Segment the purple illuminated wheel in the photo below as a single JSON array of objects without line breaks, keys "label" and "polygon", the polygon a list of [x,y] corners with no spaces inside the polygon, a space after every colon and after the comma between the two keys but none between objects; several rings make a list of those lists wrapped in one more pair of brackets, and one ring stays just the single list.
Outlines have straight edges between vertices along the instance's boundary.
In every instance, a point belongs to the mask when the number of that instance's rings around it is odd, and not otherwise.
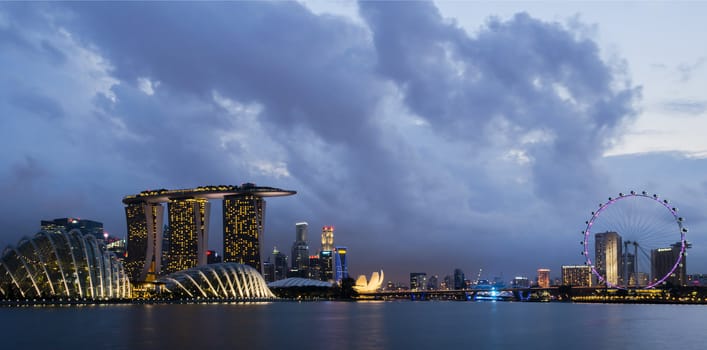
[{"label": "purple illuminated wheel", "polygon": [[585,264],[591,267],[595,284],[612,288],[651,288],[669,282],[676,283],[684,271],[685,250],[690,246],[686,239],[687,229],[683,227],[683,218],[677,214],[677,209],[671,206],[669,201],[661,198],[657,195],[644,192],[638,193],[632,191],[626,194],[621,193],[615,198],[610,197],[606,203],[599,204],[597,211],[591,213],[591,218],[586,222],[586,229],[582,232],[584,239],[581,243],[584,247]]}]

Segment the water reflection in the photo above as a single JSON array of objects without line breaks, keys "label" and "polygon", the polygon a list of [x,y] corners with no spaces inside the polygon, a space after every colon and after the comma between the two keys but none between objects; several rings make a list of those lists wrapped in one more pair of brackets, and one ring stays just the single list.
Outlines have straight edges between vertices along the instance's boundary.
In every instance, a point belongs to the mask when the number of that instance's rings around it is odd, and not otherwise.
[{"label": "water reflection", "polygon": [[421,348],[530,349],[607,349],[658,348],[703,349],[700,336],[707,327],[707,320],[704,316],[705,306],[535,303],[411,302],[277,302],[258,304],[146,305],[38,308],[0,308],[0,323],[4,327],[2,348],[89,348],[99,346],[103,349],[189,349],[204,348],[227,349],[417,349]]}]

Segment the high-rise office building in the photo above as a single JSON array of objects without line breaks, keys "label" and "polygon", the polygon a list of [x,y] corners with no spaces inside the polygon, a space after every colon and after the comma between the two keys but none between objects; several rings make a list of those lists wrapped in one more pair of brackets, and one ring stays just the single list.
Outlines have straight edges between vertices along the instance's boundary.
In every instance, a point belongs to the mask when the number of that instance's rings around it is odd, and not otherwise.
[{"label": "high-rise office building", "polygon": [[322,280],[321,268],[320,255],[312,255],[308,257],[310,258],[309,259],[308,278],[316,280]]},{"label": "high-rise office building", "polygon": [[454,270],[454,282],[453,287],[455,290],[459,290],[466,289],[465,277],[463,272],[462,270],[458,268]]},{"label": "high-rise office building", "polygon": [[[669,247],[654,249],[651,252],[651,279],[652,283],[657,281],[667,275],[673,268],[680,255],[682,244],[681,242],[677,242]],[[686,256],[683,256],[680,262],[673,273],[664,281],[675,286],[686,286],[688,281],[686,271]],[[686,249],[691,247],[690,243],[686,243]]]},{"label": "high-rise office building", "polygon": [[435,290],[439,289],[439,276],[437,275],[433,275],[429,277],[427,284],[427,290]]},{"label": "high-rise office building", "polygon": [[529,288],[530,286],[530,282],[528,278],[529,277],[521,276],[516,276],[511,282],[512,289],[513,288]]},{"label": "high-rise office building", "polygon": [[591,267],[587,265],[566,265],[562,267],[562,284],[564,285],[580,287],[587,287],[592,286],[592,276]]},{"label": "high-rise office building", "polygon": [[333,251],[334,249],[334,227],[332,226],[325,226],[322,228],[321,243],[322,247],[322,251]]},{"label": "high-rise office building", "polygon": [[226,196],[223,201],[223,247],[224,251],[223,258],[224,262],[234,262],[248,265],[261,272],[261,264],[260,249],[264,227],[264,216],[266,203],[264,199],[258,196],[248,193],[230,196]]},{"label": "high-rise office building", "polygon": [[170,258],[167,267],[167,272],[171,273],[207,264],[207,256],[206,256],[208,237],[208,219],[210,212],[210,204],[206,198],[182,198],[180,199],[171,199],[168,203],[168,207],[170,227],[170,248],[169,252]]},{"label": "high-rise office building", "polygon": [[46,232],[61,233],[61,231],[67,232],[73,229],[78,229],[82,235],[92,234],[96,239],[103,240],[105,239],[103,225],[101,222],[76,218],[59,218],[52,220],[41,220],[41,230]]},{"label": "high-rise office building", "polygon": [[335,282],[340,284],[343,279],[348,278],[347,247],[336,247],[333,252],[335,268],[334,267],[335,272],[334,279]]},{"label": "high-rise office building", "polygon": [[274,264],[274,279],[275,281],[287,278],[288,266],[287,260],[287,256],[279,251],[275,247],[272,253]]},{"label": "high-rise office building", "polygon": [[608,232],[598,233],[595,236],[595,268],[601,277],[605,278],[605,282],[614,285],[620,284],[621,273],[622,239],[620,235],[616,232]]},{"label": "high-rise office building", "polygon": [[263,270],[262,275],[266,282],[274,282],[275,280],[275,266],[272,261],[270,257],[268,257],[263,263]]},{"label": "high-rise office building", "polygon": [[549,288],[550,286],[550,270],[548,269],[541,268],[537,270],[537,278],[538,286],[541,288]]},{"label": "high-rise office building", "polygon": [[127,254],[125,258],[125,269],[131,282],[144,281],[149,281],[153,280],[162,273],[162,242],[164,210],[163,206],[157,203],[136,202],[128,204],[125,208],[128,232],[127,249]]},{"label": "high-rise office building", "polygon": [[308,224],[305,222],[295,223],[296,229],[296,239],[292,247],[291,275],[295,277],[301,277],[306,278],[308,277],[309,261],[309,248],[307,240],[307,232]]},{"label": "high-rise office building", "polygon": [[446,275],[443,280],[440,286],[442,290],[450,290],[454,288],[454,280],[452,275]]},{"label": "high-rise office building", "polygon": [[415,291],[422,291],[426,290],[427,284],[427,280],[426,273],[418,272],[416,273],[410,273],[410,290]]},{"label": "high-rise office building", "polygon": [[320,273],[320,280],[325,281],[334,282],[334,266],[335,268],[334,253],[331,251],[321,251],[319,255]]}]

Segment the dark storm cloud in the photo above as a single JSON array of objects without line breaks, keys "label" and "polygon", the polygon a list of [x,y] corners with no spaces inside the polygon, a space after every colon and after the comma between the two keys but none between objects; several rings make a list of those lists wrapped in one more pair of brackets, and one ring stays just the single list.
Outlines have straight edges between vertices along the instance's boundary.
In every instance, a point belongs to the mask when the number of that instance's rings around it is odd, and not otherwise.
[{"label": "dark storm cloud", "polygon": [[[431,3],[417,2],[413,4],[364,2],[360,4],[361,13],[371,27],[378,56],[378,68],[381,74],[397,82],[406,91],[405,100],[412,109],[425,118],[440,132],[473,143],[479,142],[484,136],[492,138],[503,130],[492,130],[487,136],[480,133],[496,118],[502,118],[518,128],[510,135],[517,138],[535,129],[550,133],[551,141],[534,143],[526,148],[532,158],[536,192],[540,196],[587,192],[599,177],[592,164],[601,154],[617,131],[615,126],[633,113],[632,104],[637,96],[637,90],[621,89],[617,91],[611,87],[616,82],[611,67],[601,60],[596,43],[578,37],[557,24],[542,22],[522,13],[505,22],[493,19],[472,38],[452,23],[445,22]],[[621,87],[627,83],[619,81]]]},{"label": "dark storm cloud", "polygon": [[[361,196],[365,203],[395,202],[382,215],[391,215],[401,220],[403,215],[398,208],[405,207],[404,191],[397,181],[402,175],[396,158],[381,150],[380,140],[384,136],[372,124],[372,109],[383,92],[371,71],[374,54],[368,45],[365,30],[335,17],[316,16],[296,3],[240,3],[223,5],[209,4],[199,6],[176,4],[167,10],[157,4],[138,4],[123,6],[97,6],[81,4],[75,8],[82,20],[77,24],[91,29],[76,29],[115,65],[115,75],[125,81],[134,81],[143,75],[160,81],[166,91],[174,95],[184,94],[208,99],[214,89],[244,102],[256,101],[264,107],[263,116],[267,128],[280,139],[289,139],[296,147],[288,147],[289,172],[337,209],[349,206],[350,196]],[[180,163],[170,157],[186,157],[183,146],[170,144],[165,141],[179,139],[186,121],[171,126],[164,119],[173,119],[152,103],[151,116],[140,116],[145,113],[133,105],[123,105],[127,126],[138,133],[150,135],[159,124],[161,137],[156,142],[137,146],[151,149],[154,155],[170,166]],[[310,159],[296,144],[309,141],[292,138],[295,127],[303,127],[333,147],[340,147],[339,158]],[[317,177],[318,168],[345,168],[343,177],[336,184],[326,172]],[[224,127],[213,111],[204,111],[198,124]],[[186,174],[183,168],[168,173]],[[194,168],[215,168],[213,160],[210,165]],[[195,154],[187,159],[204,159]],[[367,188],[363,192],[353,188]]]},{"label": "dark storm cloud", "polygon": [[[623,121],[632,115],[631,104],[638,96],[628,82],[618,81],[612,67],[600,59],[596,44],[563,27],[520,14],[507,21],[493,20],[471,36],[441,16],[430,2],[387,3],[364,2],[359,5],[366,27],[339,17],[314,14],[295,2],[239,2],[235,3],[82,3],[18,6],[25,12],[59,13],[48,22],[31,21],[33,30],[46,35],[65,28],[72,41],[60,45],[49,40],[24,38],[19,27],[6,28],[2,35],[24,39],[12,47],[28,57],[42,51],[48,65],[66,67],[100,60],[88,54],[76,55],[71,45],[79,45],[107,62],[88,77],[103,82],[108,75],[116,80],[108,92],[98,88],[86,97],[91,107],[76,113],[71,102],[60,105],[66,117],[40,129],[44,135],[52,131],[69,137],[53,139],[52,147],[37,145],[26,153],[51,170],[37,180],[50,194],[28,193],[21,201],[28,206],[58,198],[81,215],[105,221],[112,231],[125,232],[120,197],[149,188],[174,188],[248,181],[298,190],[296,197],[269,200],[264,255],[273,245],[290,246],[296,221],[309,220],[311,249],[318,249],[318,227],[329,224],[337,226],[336,241],[350,248],[353,274],[383,269],[397,280],[412,269],[444,274],[458,266],[468,270],[495,265],[498,272],[530,272],[540,264],[578,263],[564,253],[565,240],[546,238],[570,230],[585,217],[571,214],[579,205],[576,194],[593,193],[603,184],[602,171],[594,166]],[[25,226],[35,228],[39,219],[63,216],[58,204],[41,210]],[[34,116],[46,113],[50,104],[37,97],[32,103],[16,104]],[[555,253],[540,257],[521,253],[539,239]],[[564,214],[548,222],[535,219],[554,209]],[[47,95],[47,101],[71,95],[67,90],[63,96]],[[16,169],[32,169],[28,160]],[[569,205],[557,205],[560,195]],[[51,187],[69,183],[60,190]]]}]

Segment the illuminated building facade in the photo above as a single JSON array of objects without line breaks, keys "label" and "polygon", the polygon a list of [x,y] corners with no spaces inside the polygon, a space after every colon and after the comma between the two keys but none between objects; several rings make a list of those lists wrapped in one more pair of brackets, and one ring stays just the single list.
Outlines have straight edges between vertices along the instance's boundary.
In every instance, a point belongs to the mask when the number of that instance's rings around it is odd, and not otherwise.
[{"label": "illuminated building facade", "polygon": [[275,281],[275,267],[271,260],[269,256],[263,263],[263,268],[262,275],[266,282],[271,282]]},{"label": "illuminated building facade", "polygon": [[84,235],[88,234],[92,235],[97,239],[102,240],[106,238],[104,235],[103,223],[95,221],[76,218],[59,218],[52,220],[41,220],[41,230],[47,232],[61,233],[63,231],[67,232],[73,229],[77,229]]},{"label": "illuminated building facade", "polygon": [[[673,268],[681,252],[681,242],[677,242],[669,247],[654,249],[651,252],[651,281],[655,282],[667,275]],[[686,271],[686,257],[684,254],[681,260],[674,272],[665,281],[675,286],[686,286],[688,282]],[[686,248],[691,248],[691,244],[686,242]]]},{"label": "illuminated building facade", "polygon": [[308,278],[310,279],[321,280],[322,278],[321,270],[320,255],[312,255],[310,256],[309,257],[309,261]]},{"label": "illuminated building facade", "polygon": [[333,251],[334,249],[334,227],[332,226],[325,226],[322,228],[321,243],[322,247],[322,251]]},{"label": "illuminated building facade", "polygon": [[[262,238],[265,207],[264,197],[283,196],[293,195],[297,192],[247,183],[240,186],[225,185],[215,186],[203,186],[191,189],[168,190],[164,189],[144,191],[136,195],[130,195],[123,198],[128,229],[126,265],[131,281],[136,282],[149,281],[160,275],[207,264],[207,255],[210,200],[223,200],[224,249],[223,261],[248,264],[260,272],[260,242]],[[168,203],[168,225],[164,226],[164,210],[163,203]]]},{"label": "illuminated building facade", "polygon": [[342,280],[349,277],[348,273],[347,252],[347,247],[336,247],[333,252],[335,267],[334,281],[340,284]]},{"label": "illuminated building facade", "polygon": [[614,285],[619,285],[621,275],[622,237],[616,232],[608,232],[598,233],[595,236],[595,268],[599,274],[606,279],[605,282]]},{"label": "illuminated building facade", "polygon": [[513,288],[529,288],[530,286],[530,282],[528,278],[529,277],[521,276],[516,276],[511,282],[512,289]]},{"label": "illuminated building facade", "polygon": [[308,224],[305,222],[295,223],[296,229],[296,239],[292,247],[291,275],[294,277],[301,277],[306,278],[308,277],[309,261],[309,248],[307,240],[307,234]]},{"label": "illuminated building facade", "polygon": [[334,255],[332,251],[321,251],[319,255],[320,275],[320,280],[325,281],[329,281],[334,282]]},{"label": "illuminated building facade", "polygon": [[[193,267],[207,265],[207,259],[206,252],[207,250],[209,217],[210,211],[210,204],[207,199],[201,198],[182,198],[169,200],[168,206],[170,227],[170,238],[169,259],[166,272],[171,273],[192,268]],[[157,241],[161,242],[161,238]]]},{"label": "illuminated building facade", "polygon": [[154,277],[160,274],[162,269],[162,233],[164,212],[164,208],[159,204],[139,202],[128,204],[125,208],[128,232],[127,250],[127,254],[125,258],[125,268],[131,281],[141,281],[154,280]]},{"label": "illuminated building facade", "polygon": [[258,196],[251,194],[245,194],[241,195],[228,196],[223,199],[223,236],[224,262],[234,262],[251,266],[260,272],[261,266],[260,248],[264,226],[265,200]]},{"label": "illuminated building facade", "polygon": [[288,266],[287,260],[287,256],[279,251],[275,247],[272,253],[274,265],[274,279],[275,281],[287,278]]},{"label": "illuminated building facade", "polygon": [[415,291],[421,291],[426,290],[427,284],[427,280],[426,273],[423,273],[420,272],[416,273],[410,273],[410,290]]},{"label": "illuminated building facade", "polygon": [[538,287],[543,288],[549,288],[550,286],[550,271],[551,270],[542,268],[537,270],[537,273]]},{"label": "illuminated building facade", "polygon": [[592,286],[592,276],[591,267],[586,265],[576,265],[571,266],[562,266],[562,284],[565,285],[581,287],[588,287]]}]

